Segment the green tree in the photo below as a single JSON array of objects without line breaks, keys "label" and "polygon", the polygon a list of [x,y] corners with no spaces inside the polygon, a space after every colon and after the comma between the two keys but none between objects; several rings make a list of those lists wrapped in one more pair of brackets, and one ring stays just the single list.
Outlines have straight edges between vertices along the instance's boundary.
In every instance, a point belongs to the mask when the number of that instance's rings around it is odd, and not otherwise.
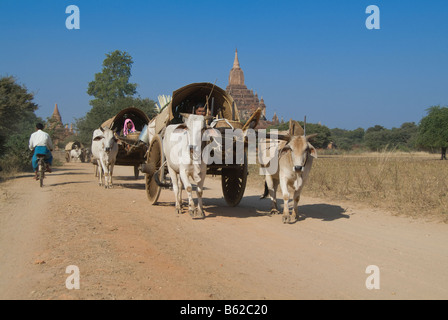
[{"label": "green tree", "polygon": [[365,146],[369,148],[370,150],[375,151],[386,148],[387,147],[399,149],[405,151],[415,149],[415,141],[418,129],[417,125],[411,121],[407,123],[403,123],[400,128],[387,129],[382,126],[378,125],[367,129],[364,139]]},{"label": "green tree", "polygon": [[129,107],[135,107],[141,109],[150,117],[155,116],[155,102],[147,98],[135,97],[136,93],[137,84],[129,82],[133,62],[132,57],[126,52],[117,50],[107,54],[103,64],[102,72],[95,74],[95,79],[89,83],[87,93],[94,98],[89,102],[92,107],[90,111],[83,117],[76,120],[76,128],[79,133],[79,138],[82,143],[89,145],[92,137],[92,132],[100,126],[105,121],[113,117],[120,111]]},{"label": "green tree", "polygon": [[413,122],[407,122],[402,124],[400,128],[392,128],[391,132],[390,143],[400,149],[404,151],[408,151],[414,149],[415,149],[415,141],[418,131],[418,126]]},{"label": "green tree", "polygon": [[0,151],[8,136],[19,132],[23,129],[21,127],[23,120],[36,118],[34,112],[39,107],[33,101],[34,97],[32,93],[29,93],[26,87],[17,83],[15,78],[11,76],[0,78]]},{"label": "green tree", "polygon": [[[307,123],[306,126],[306,135],[317,134],[317,135],[312,141],[312,143],[314,147],[323,149],[327,147],[331,140],[331,132],[329,128],[323,125],[319,124],[311,123]],[[302,127],[303,127],[303,122],[299,122]]]},{"label": "green tree", "polygon": [[441,150],[441,159],[446,159],[446,149],[448,146],[448,107],[433,106],[427,109],[427,116],[421,119],[419,126],[418,134],[416,141],[417,145],[426,148],[437,148]]},{"label": "green tree", "polygon": [[34,95],[28,91],[26,87],[17,83],[16,79],[11,76],[0,78],[0,143],[1,165],[4,171],[18,169],[31,168],[30,159],[31,154],[28,150],[28,143],[30,135],[35,129],[35,123],[44,121],[35,115],[34,111],[38,108],[37,104],[33,102]]},{"label": "green tree", "polygon": [[93,107],[98,102],[105,102],[112,103],[117,99],[132,96],[136,94],[136,90],[137,84],[129,83],[133,61],[131,56],[126,52],[116,50],[106,55],[106,58],[103,62],[103,67],[102,72],[95,74],[95,79],[89,83],[87,93],[95,98],[95,99],[90,102]]},{"label": "green tree", "polygon": [[336,128],[330,130],[331,132],[331,137],[337,148],[348,151],[353,149],[361,147],[364,143],[364,138],[365,132],[363,128],[358,128],[354,130],[348,130]]},{"label": "green tree", "polygon": [[[331,140],[331,133],[329,128],[320,124],[308,123],[307,121],[306,128],[306,135],[318,134],[312,141],[313,146],[317,148],[326,148]],[[267,129],[267,131],[274,129],[281,131],[287,131],[289,128],[289,121],[282,124],[269,126]],[[304,121],[298,121],[302,128],[304,127]]]},{"label": "green tree", "polygon": [[364,137],[364,141],[367,148],[368,148],[372,151],[377,151],[389,145],[387,129],[382,126],[378,125],[373,126],[375,127],[371,127],[367,129]]}]

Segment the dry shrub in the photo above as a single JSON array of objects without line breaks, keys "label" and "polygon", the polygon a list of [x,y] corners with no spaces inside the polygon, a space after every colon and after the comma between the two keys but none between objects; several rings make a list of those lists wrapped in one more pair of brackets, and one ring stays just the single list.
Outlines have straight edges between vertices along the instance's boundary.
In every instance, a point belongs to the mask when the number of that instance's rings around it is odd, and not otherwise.
[{"label": "dry shrub", "polygon": [[327,156],[321,157],[314,162],[309,182],[303,192],[315,196],[358,201],[377,207],[386,208],[396,213],[419,217],[439,216],[448,222],[448,199],[447,195],[448,161],[438,160],[438,156],[423,154],[406,154],[390,152],[369,154],[354,156]]},{"label": "dry shrub", "polygon": [[[386,209],[397,214],[402,214],[414,217],[435,218],[448,222],[448,161],[441,161],[439,155],[433,155],[425,153],[404,153],[392,151],[351,155],[323,155],[314,161],[309,180],[302,194],[332,200],[349,200],[367,204],[371,206]],[[254,165],[249,167],[249,178],[248,185],[260,187],[260,195],[263,191],[263,177],[258,175],[258,167]]]}]

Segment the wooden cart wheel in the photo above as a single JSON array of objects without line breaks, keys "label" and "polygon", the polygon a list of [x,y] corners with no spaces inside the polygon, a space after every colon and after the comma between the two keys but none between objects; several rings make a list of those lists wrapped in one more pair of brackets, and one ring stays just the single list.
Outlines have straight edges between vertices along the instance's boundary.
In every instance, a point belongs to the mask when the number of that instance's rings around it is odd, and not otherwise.
[{"label": "wooden cart wheel", "polygon": [[[154,173],[160,168],[163,162],[163,154],[161,138],[159,136],[155,136],[152,140],[150,146],[148,150],[147,163],[154,167]],[[152,205],[156,204],[160,194],[161,188],[156,182],[154,178],[154,174],[145,173],[145,188],[147,195],[148,199]],[[163,179],[164,170],[163,169],[158,172],[160,181]]]},{"label": "wooden cart wheel", "polygon": [[223,168],[221,178],[223,195],[225,200],[228,205],[232,207],[237,206],[240,202],[244,194],[246,186],[248,171],[247,158],[245,153],[244,164],[239,165],[238,168]]}]

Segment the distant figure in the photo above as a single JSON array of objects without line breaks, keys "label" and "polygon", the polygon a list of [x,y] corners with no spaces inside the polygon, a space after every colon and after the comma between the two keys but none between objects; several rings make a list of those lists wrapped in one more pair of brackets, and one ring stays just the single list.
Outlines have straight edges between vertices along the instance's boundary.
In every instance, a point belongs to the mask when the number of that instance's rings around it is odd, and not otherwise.
[{"label": "distant figure", "polygon": [[123,135],[126,136],[130,133],[136,131],[135,126],[132,120],[130,119],[126,119],[124,124],[123,131]]},{"label": "distant figure", "polygon": [[53,149],[53,144],[51,138],[48,133],[43,131],[44,126],[40,123],[36,123],[36,131],[30,136],[29,145],[30,150],[34,151],[32,159],[32,165],[36,175],[35,174],[36,181],[38,178],[37,174],[38,165],[38,161],[37,154],[45,154],[45,162],[47,165],[46,171],[51,173],[50,165],[52,164],[53,157],[51,152]]},{"label": "distant figure", "polygon": [[73,148],[70,153],[70,157],[75,161],[81,161],[81,157],[82,151],[78,146],[79,145],[76,145],[74,150]]}]

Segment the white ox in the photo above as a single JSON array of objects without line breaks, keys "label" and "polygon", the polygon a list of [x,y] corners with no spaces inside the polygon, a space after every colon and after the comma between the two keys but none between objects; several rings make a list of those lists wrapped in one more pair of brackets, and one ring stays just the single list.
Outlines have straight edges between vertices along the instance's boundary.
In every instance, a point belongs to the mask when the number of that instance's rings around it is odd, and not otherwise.
[{"label": "white ox", "polygon": [[70,152],[70,157],[71,159],[76,161],[79,162],[81,161],[81,158],[82,150],[77,146],[76,145],[74,150],[73,148]]},{"label": "white ox", "polygon": [[107,188],[111,188],[113,185],[112,180],[113,170],[118,152],[118,147],[117,140],[112,130],[108,129],[103,129],[102,128],[94,130],[93,136],[91,150],[93,157],[97,159],[98,167],[99,185],[102,186],[102,175],[104,172],[104,186]]},{"label": "white ox", "polygon": [[[204,144],[201,137],[206,129],[206,117],[201,115],[183,114],[186,123],[167,126],[163,140],[163,148],[170,177],[172,181],[175,198],[175,210],[179,215],[182,211],[182,184],[188,193],[189,213],[194,218],[205,218],[202,199],[204,182],[206,176],[207,164],[202,157],[202,153]],[[197,187],[197,207],[195,207],[192,195],[192,186],[189,178],[191,178]],[[208,129],[213,133],[213,129]]]},{"label": "white ox", "polygon": [[280,148],[278,156],[278,167],[276,172],[272,174],[267,174],[265,178],[265,191],[262,198],[266,197],[269,192],[272,203],[271,213],[278,213],[276,194],[279,183],[280,185],[284,202],[283,215],[282,219],[283,223],[287,223],[291,222],[291,218],[289,210],[289,203],[290,195],[289,190],[292,189],[294,202],[293,207],[295,222],[298,218],[298,204],[301,192],[308,178],[313,162],[313,158],[317,158],[317,153],[315,149],[311,144],[309,140],[316,136],[315,134],[308,136],[303,135],[290,136],[289,140],[283,148]]}]

